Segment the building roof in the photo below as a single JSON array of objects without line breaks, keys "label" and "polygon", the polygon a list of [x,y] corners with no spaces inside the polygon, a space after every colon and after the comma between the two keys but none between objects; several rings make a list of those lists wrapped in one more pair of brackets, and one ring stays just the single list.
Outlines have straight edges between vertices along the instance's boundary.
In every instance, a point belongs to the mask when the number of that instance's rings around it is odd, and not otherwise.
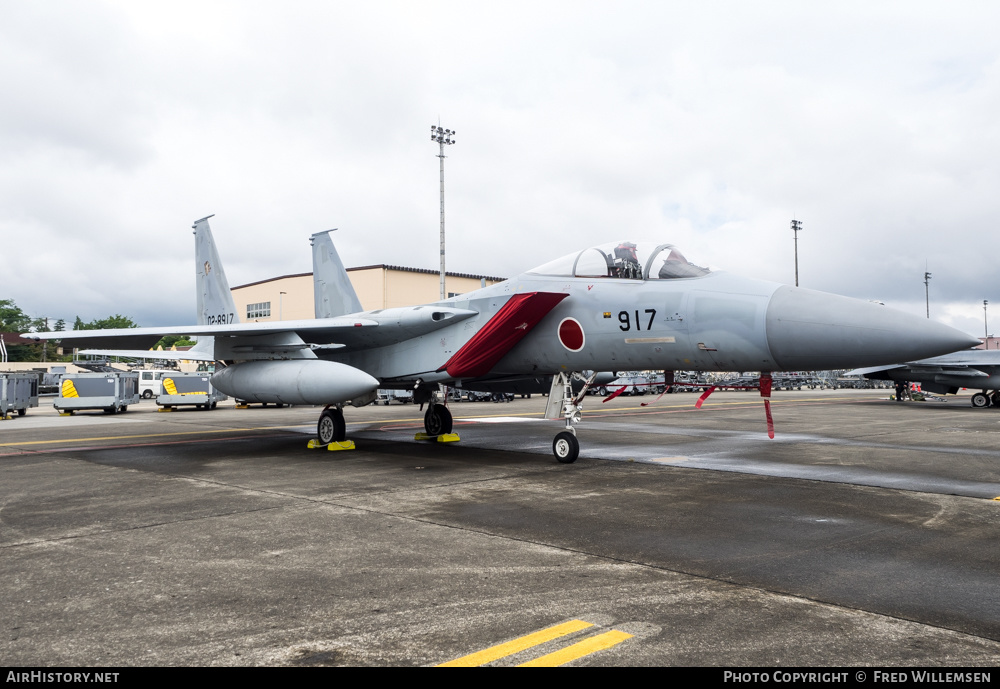
[{"label": "building roof", "polygon": [[10,332],[0,332],[0,336],[2,336],[5,345],[20,345],[37,344],[38,341],[21,337],[20,333]]},{"label": "building roof", "polygon": [[[380,269],[391,271],[412,272],[439,275],[440,270],[434,270],[384,264],[375,264],[366,266],[347,268],[347,272],[366,270]],[[290,274],[235,286],[231,289],[238,289],[291,278],[307,277],[312,278],[313,272]],[[479,280],[484,279],[497,282],[501,282],[507,279],[502,277],[446,271],[446,276]]]}]

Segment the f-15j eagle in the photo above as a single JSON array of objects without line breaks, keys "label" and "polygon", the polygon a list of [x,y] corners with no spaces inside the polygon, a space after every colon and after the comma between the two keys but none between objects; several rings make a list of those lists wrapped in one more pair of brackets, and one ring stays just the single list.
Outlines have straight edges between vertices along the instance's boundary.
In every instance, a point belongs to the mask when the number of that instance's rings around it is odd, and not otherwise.
[{"label": "f-15j eagle", "polygon": [[[440,383],[475,390],[521,379],[553,376],[545,417],[562,420],[566,427],[553,438],[553,453],[560,462],[574,462],[580,452],[575,426],[580,420],[584,391],[575,394],[571,382],[584,371],[665,370],[669,383],[673,371],[760,371],[761,395],[769,396],[771,372],[873,366],[940,355],[973,346],[978,340],[944,325],[861,300],[708,270],[689,261],[674,244],[621,241],[579,250],[492,286],[422,306],[362,311],[328,233],[317,233],[311,241],[324,243],[313,259],[330,262],[320,268],[328,278],[316,286],[317,319],[239,324],[231,298],[221,294],[199,302],[205,324],[170,327],[26,334],[33,338],[77,341],[84,347],[145,348],[164,335],[179,334],[213,337],[214,359],[227,365],[213,375],[212,384],[230,396],[256,402],[326,405],[318,420],[316,446],[342,447],[346,440],[344,405],[363,406],[372,401],[378,388],[412,389],[415,402],[428,405],[424,418],[425,438],[452,439],[452,418],[440,390]],[[206,217],[194,223],[196,242],[209,231]],[[200,293],[214,284],[202,279]],[[201,272],[211,276],[211,264]]]},{"label": "f-15j eagle", "polygon": [[921,384],[921,390],[942,394],[955,394],[962,388],[979,389],[971,398],[972,407],[984,408],[989,406],[1000,407],[1000,351],[974,349],[941,356],[891,365],[855,369],[844,375],[859,375],[876,380],[891,380],[901,384],[912,382]]}]

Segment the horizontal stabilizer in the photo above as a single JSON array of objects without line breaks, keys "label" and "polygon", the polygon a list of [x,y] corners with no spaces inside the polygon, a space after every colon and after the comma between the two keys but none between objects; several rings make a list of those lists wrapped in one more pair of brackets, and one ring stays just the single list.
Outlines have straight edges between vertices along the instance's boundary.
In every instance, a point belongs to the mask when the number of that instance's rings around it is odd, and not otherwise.
[{"label": "horizontal stabilizer", "polygon": [[438,371],[446,370],[452,378],[476,378],[484,375],[551,311],[557,304],[567,297],[567,293],[532,292],[515,295],[462,347]]},{"label": "horizontal stabilizer", "polygon": [[213,352],[198,352],[193,350],[121,350],[99,349],[85,349],[78,353],[82,355],[131,358],[135,359],[187,361],[215,361]]},{"label": "horizontal stabilizer", "polygon": [[214,353],[214,337],[201,337],[194,346],[187,350],[117,349],[86,349],[79,351],[79,354],[94,356],[115,357],[150,360],[199,361],[211,362],[216,360]]},{"label": "horizontal stabilizer", "polygon": [[127,348],[149,347],[165,335],[182,335],[228,337],[255,336],[284,332],[309,333],[311,339],[336,341],[341,334],[346,337],[355,336],[362,330],[378,327],[379,323],[371,318],[353,318],[344,317],[324,320],[286,321],[251,323],[235,323],[231,325],[197,325],[98,330],[86,330],[36,333],[27,333],[26,337],[37,340],[64,340],[71,346],[100,348],[117,345]]}]

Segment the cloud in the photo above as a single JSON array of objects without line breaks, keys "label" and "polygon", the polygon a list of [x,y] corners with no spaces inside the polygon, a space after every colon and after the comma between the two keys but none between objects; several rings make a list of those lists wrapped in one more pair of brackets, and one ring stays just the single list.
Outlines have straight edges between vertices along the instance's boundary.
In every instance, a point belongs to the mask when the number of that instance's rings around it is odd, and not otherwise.
[{"label": "cloud", "polygon": [[996,190],[1000,168],[1000,56],[992,30],[1000,11],[982,3],[845,5],[626,3],[300,3],[281,6],[260,2],[7,4],[0,25],[0,83],[11,105],[0,114],[0,143],[7,153],[0,179],[0,232],[17,239],[6,294],[31,313],[87,320],[120,311],[148,325],[189,321],[194,307],[190,221],[215,212],[213,227],[233,285],[310,269],[308,236],[332,226],[347,265],[388,263],[437,267],[439,162],[427,129],[438,121],[459,133],[445,160],[449,269],[509,276],[579,247],[624,238],[678,242],[693,261],[789,283],[794,279],[791,218],[803,220],[799,251],[802,285],[922,308],[925,264],[933,274],[932,299],[949,306],[938,317],[979,334],[959,305],[995,298]]}]

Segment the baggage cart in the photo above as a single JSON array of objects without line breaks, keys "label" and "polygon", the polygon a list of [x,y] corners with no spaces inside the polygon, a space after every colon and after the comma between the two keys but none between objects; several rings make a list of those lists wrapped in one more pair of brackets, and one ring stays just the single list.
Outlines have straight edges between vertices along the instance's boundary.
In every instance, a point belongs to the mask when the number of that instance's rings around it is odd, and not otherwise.
[{"label": "baggage cart", "polygon": [[100,410],[110,414],[126,412],[129,405],[139,403],[138,372],[89,372],[64,374],[60,383],[59,397],[54,400],[53,407],[63,415],[70,415],[81,410]]},{"label": "baggage cart", "polygon": [[203,410],[214,409],[219,401],[226,400],[227,396],[214,388],[211,384],[211,374],[206,372],[173,372],[168,375],[164,374],[162,381],[162,391],[156,398],[156,403],[162,411],[172,410],[177,407],[190,405]]},{"label": "baggage cart", "polygon": [[15,411],[18,416],[25,416],[29,407],[38,407],[38,375],[34,373],[0,373],[0,421],[14,416]]}]

